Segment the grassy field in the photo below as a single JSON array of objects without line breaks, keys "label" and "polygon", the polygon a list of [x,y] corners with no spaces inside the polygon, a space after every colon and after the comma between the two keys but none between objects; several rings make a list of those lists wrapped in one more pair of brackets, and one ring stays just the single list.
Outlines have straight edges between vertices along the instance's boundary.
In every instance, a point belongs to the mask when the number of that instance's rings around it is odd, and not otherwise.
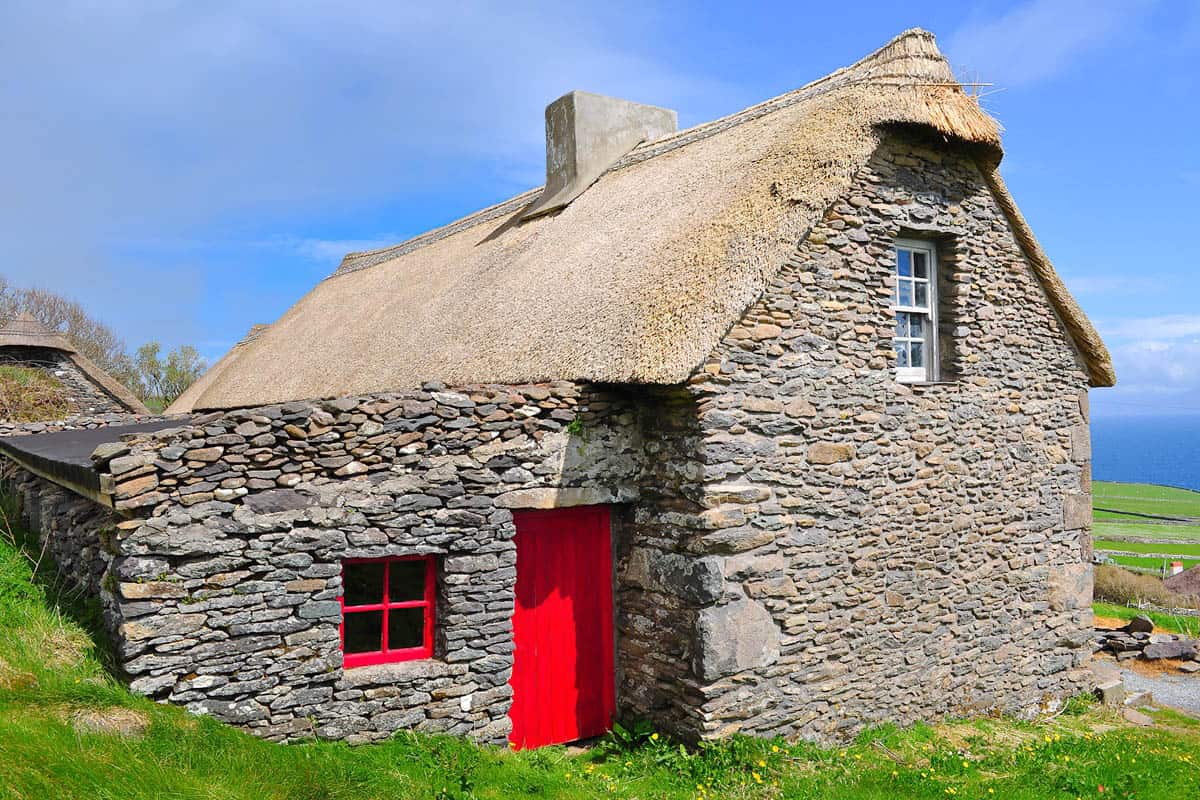
[{"label": "grassy field", "polygon": [[[1129,513],[1185,518],[1193,518],[1200,522],[1200,492],[1148,484],[1142,484],[1095,481],[1092,487],[1094,507]],[[1113,518],[1110,513],[1103,518]]]},{"label": "grassy field", "polygon": [[1149,617],[1157,627],[1169,632],[1185,634],[1191,636],[1200,636],[1200,617],[1195,617],[1180,615],[1172,615],[1149,611],[1144,611],[1121,605],[1101,602],[1097,602],[1092,605],[1096,616],[1120,619],[1126,621],[1130,620],[1135,616],[1141,615]]},{"label": "grassy field", "polygon": [[[1186,570],[1200,563],[1200,493],[1160,486],[1096,481],[1093,485],[1094,525],[1095,549],[1102,554],[1120,551],[1135,553],[1156,553],[1158,557],[1107,555],[1114,563],[1143,570],[1151,570],[1161,575],[1165,562],[1181,560]],[[1179,524],[1134,514],[1151,514],[1182,519],[1194,520],[1197,524]]]},{"label": "grassy field", "polygon": [[1200,560],[1194,559],[1168,559],[1148,557],[1112,555],[1108,557],[1114,562],[1121,565],[1161,571],[1165,561],[1169,565],[1172,561],[1181,560],[1185,569],[1189,569],[1200,562]]},{"label": "grassy field", "polygon": [[[578,753],[558,747],[523,753],[476,746],[458,739],[402,734],[383,744],[353,748],[335,742],[272,745],[242,732],[130,694],[106,673],[90,630],[95,608],[75,601],[53,586],[31,580],[30,561],[17,548],[0,540],[0,798],[19,800],[191,800],[371,800],[421,800],[608,797],[658,799],[896,798],[1138,798],[1171,800],[1200,794],[1200,721],[1159,711],[1155,728],[1135,728],[1089,701],[1074,701],[1057,717],[1033,723],[998,719],[870,730],[849,747],[833,748],[739,737],[689,750],[645,728],[610,737],[598,746]],[[95,731],[107,724],[123,724],[133,735]]]},{"label": "grassy field", "polygon": [[1129,521],[1136,518],[1124,516],[1119,520],[1102,519],[1097,512],[1094,524],[1094,536],[1099,539],[1111,539],[1130,537],[1179,540],[1200,542],[1200,525],[1180,524],[1163,524],[1144,519],[1137,521]]}]

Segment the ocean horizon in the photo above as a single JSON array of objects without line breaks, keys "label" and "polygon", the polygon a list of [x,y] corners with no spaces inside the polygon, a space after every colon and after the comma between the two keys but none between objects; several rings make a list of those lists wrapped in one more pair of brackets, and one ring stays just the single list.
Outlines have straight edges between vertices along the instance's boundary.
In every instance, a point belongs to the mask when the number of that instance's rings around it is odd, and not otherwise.
[{"label": "ocean horizon", "polygon": [[1093,462],[1092,467],[1093,479],[1100,480],[1159,484],[1200,491],[1200,416],[1164,416],[1100,417],[1091,420]]}]

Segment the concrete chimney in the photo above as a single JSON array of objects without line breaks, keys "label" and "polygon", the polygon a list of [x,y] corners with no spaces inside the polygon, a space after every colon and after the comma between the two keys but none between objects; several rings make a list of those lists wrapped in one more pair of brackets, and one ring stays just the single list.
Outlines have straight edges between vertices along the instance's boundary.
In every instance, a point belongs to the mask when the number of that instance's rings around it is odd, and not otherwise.
[{"label": "concrete chimney", "polygon": [[562,208],[580,195],[606,171],[640,143],[661,138],[677,130],[677,113],[672,110],[574,90],[546,106],[545,116],[546,138],[546,184],[543,193],[522,215],[526,219]]},{"label": "concrete chimney", "polygon": [[1170,565],[1170,575],[1176,575],[1181,573],[1184,571],[1183,562],[1181,561],[1172,561]]}]

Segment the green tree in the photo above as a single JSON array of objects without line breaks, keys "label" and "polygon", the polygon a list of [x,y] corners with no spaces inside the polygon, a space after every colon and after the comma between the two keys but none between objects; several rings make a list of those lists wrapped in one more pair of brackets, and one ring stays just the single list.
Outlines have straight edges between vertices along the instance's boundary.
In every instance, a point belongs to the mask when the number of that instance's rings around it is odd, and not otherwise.
[{"label": "green tree", "polygon": [[164,408],[181,395],[205,370],[207,365],[195,348],[189,345],[182,345],[171,350],[164,360],[161,354],[162,348],[159,342],[151,341],[138,348],[134,361],[143,401]]}]

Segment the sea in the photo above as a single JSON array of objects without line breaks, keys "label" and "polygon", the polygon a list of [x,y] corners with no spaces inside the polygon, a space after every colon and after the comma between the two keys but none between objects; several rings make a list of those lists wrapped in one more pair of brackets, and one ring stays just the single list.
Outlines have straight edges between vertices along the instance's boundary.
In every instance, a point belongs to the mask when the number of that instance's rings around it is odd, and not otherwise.
[{"label": "sea", "polygon": [[1200,416],[1159,416],[1095,417],[1091,421],[1093,465],[1093,479],[1127,482],[1154,483],[1200,491]]}]

